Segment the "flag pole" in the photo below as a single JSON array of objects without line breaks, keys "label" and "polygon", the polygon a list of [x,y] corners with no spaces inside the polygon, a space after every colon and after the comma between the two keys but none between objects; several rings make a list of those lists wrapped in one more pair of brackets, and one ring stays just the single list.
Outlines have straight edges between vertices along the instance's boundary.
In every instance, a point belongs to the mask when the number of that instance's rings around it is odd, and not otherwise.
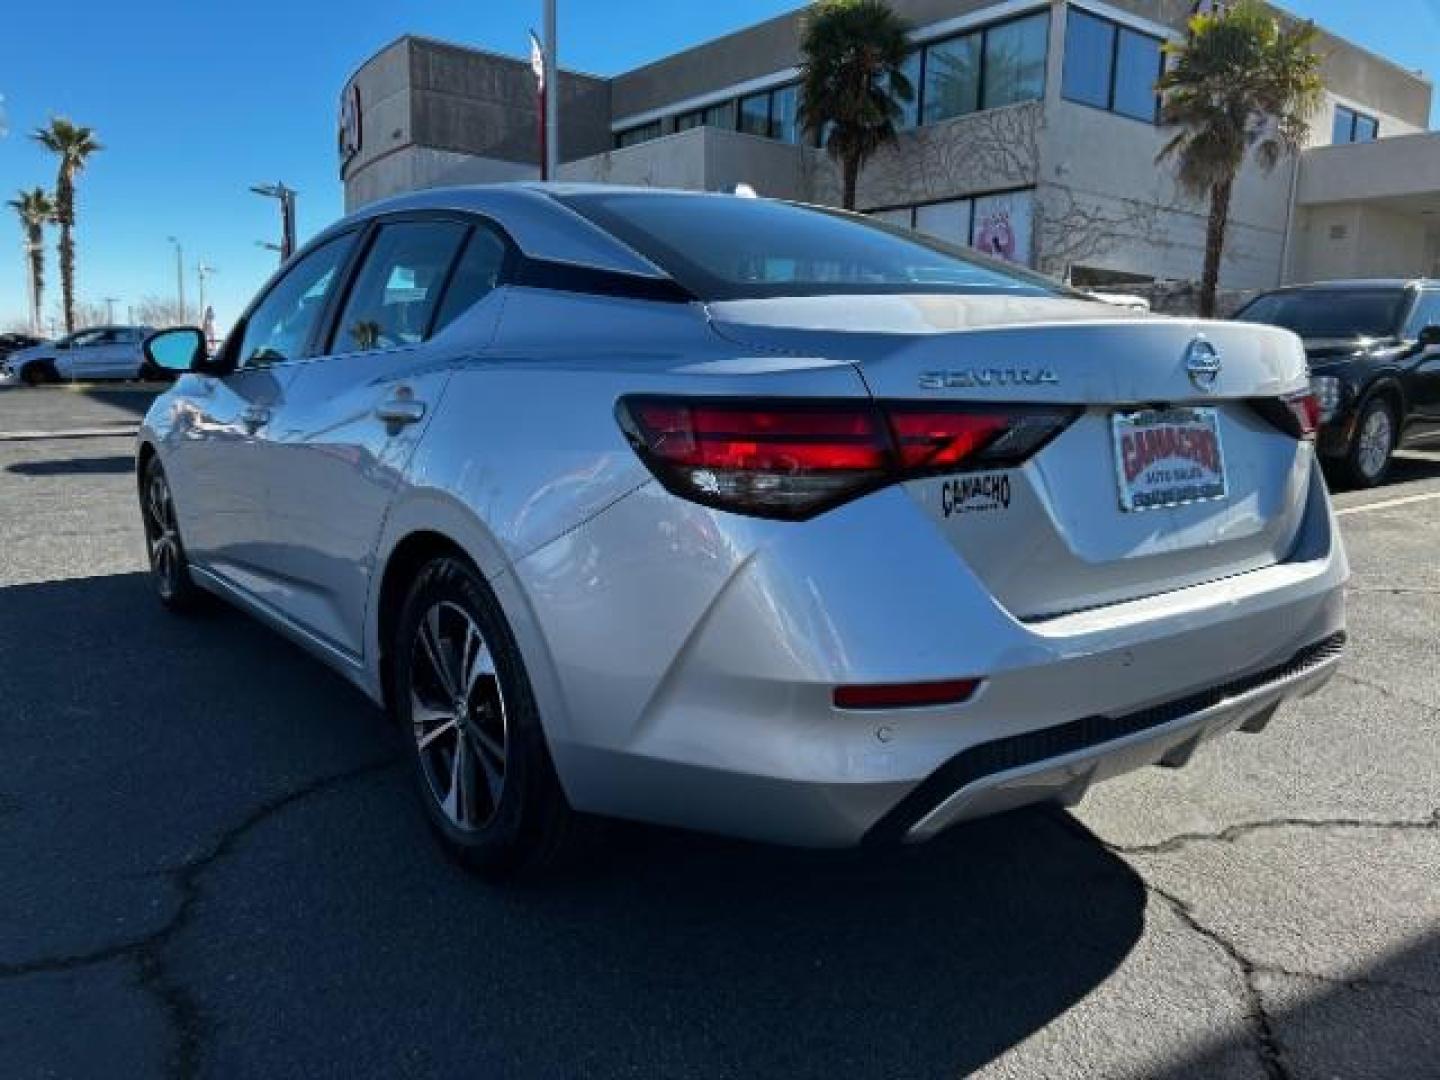
[{"label": "flag pole", "polygon": [[546,175],[552,178],[558,178],[559,160],[559,125],[558,108],[560,94],[558,60],[556,0],[545,0],[545,61],[546,81],[544,106],[545,122],[545,145]]},{"label": "flag pole", "polygon": [[540,178],[542,182],[548,181],[550,177],[547,143],[547,110],[548,88],[547,72],[548,64],[544,48],[540,40],[532,29],[530,35],[531,55],[530,59],[532,71],[536,80],[537,96],[537,143]]}]

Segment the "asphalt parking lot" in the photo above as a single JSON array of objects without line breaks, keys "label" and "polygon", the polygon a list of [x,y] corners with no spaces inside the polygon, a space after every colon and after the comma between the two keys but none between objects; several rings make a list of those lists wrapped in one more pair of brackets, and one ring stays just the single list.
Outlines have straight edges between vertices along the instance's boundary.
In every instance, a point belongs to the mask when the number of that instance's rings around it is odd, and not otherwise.
[{"label": "asphalt parking lot", "polygon": [[618,828],[595,864],[542,887],[492,891],[439,857],[406,784],[397,738],[380,715],[337,677],[243,616],[223,610],[188,621],[166,616],[147,592],[128,436],[149,395],[144,389],[0,389],[0,1074],[9,1077],[169,1076],[1160,1077],[1440,1077],[1440,455],[1407,457],[1383,491],[1339,496],[1352,563],[1352,649],[1342,673],[1322,696],[1290,708],[1261,736],[1236,736],[1201,751],[1186,771],[1147,770],[1100,789],[1075,811],[1033,810],[963,827],[924,847],[886,853],[810,854],[635,827]]}]

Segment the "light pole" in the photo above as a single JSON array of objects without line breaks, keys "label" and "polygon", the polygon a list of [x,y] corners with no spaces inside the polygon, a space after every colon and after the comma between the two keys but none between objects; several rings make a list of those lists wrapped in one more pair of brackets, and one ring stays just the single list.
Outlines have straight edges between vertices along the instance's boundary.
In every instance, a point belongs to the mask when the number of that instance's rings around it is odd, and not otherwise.
[{"label": "light pole", "polygon": [[544,17],[545,56],[547,80],[544,106],[545,112],[545,140],[546,174],[551,181],[558,180],[559,154],[559,101],[561,94],[558,64],[556,0],[545,0]]},{"label": "light pole", "polygon": [[168,239],[175,246],[176,258],[176,271],[178,318],[181,324],[186,322],[187,314],[184,285],[184,265],[183,248],[179,240],[171,235]]},{"label": "light pole", "polygon": [[280,202],[281,218],[281,262],[288,260],[295,250],[295,198],[298,193],[281,183],[252,185],[249,190],[262,196],[276,199]]},{"label": "light pole", "polygon": [[532,30],[530,34],[531,54],[531,69],[536,81],[537,94],[536,98],[537,114],[537,154],[539,163],[540,179],[542,183],[550,180],[549,171],[547,129],[547,63],[544,44]]},{"label": "light pole", "polygon": [[205,285],[207,278],[216,272],[215,268],[208,265],[202,260],[197,265],[196,270],[198,285],[198,313],[200,322],[204,321],[206,314],[206,308]]},{"label": "light pole", "polygon": [[115,304],[119,302],[120,298],[116,297],[103,297],[102,302],[106,304],[107,310],[107,323],[113,325],[115,320],[114,314],[115,308]]}]

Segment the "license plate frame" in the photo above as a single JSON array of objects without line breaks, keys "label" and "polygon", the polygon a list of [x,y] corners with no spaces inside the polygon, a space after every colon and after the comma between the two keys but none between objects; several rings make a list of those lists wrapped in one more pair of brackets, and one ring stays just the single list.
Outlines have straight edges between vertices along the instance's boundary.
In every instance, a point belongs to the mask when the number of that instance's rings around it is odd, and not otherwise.
[{"label": "license plate frame", "polygon": [[1119,505],[1125,513],[1140,513],[1224,500],[1230,494],[1222,440],[1219,409],[1208,405],[1115,411],[1110,418]]}]

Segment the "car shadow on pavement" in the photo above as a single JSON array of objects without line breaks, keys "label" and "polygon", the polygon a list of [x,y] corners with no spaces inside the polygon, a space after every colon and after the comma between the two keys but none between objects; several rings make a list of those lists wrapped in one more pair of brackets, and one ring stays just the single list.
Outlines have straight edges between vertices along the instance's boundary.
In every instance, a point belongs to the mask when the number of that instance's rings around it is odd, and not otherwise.
[{"label": "car shadow on pavement", "polygon": [[99,457],[61,458],[44,460],[15,462],[6,467],[7,471],[15,474],[33,476],[80,475],[119,475],[131,473],[136,468],[134,455],[127,454]]},{"label": "car shadow on pavement", "polygon": [[21,1047],[22,1071],[52,1072],[76,1061],[135,1060],[104,1040],[140,1038],[147,1025],[115,1020],[158,1005],[171,1019],[165,1058],[200,1063],[219,1075],[957,1076],[978,1068],[1076,1004],[1114,971],[1141,936],[1147,895],[1135,872],[1080,829],[1049,811],[1021,812],[958,828],[927,845],[900,850],[812,853],[620,824],[589,864],[545,883],[488,887],[440,857],[410,788],[396,731],[349,685],[248,619],[227,609],[185,620],[163,614],[140,574],[0,588],[0,813],[9,852],[0,888],[0,972],[59,967],[83,981],[86,955],[133,959],[148,975],[106,1008],[109,1021],[15,1005],[0,978],[0,1043]]},{"label": "car shadow on pavement", "polygon": [[82,385],[79,391],[91,400],[131,413],[137,418],[143,418],[155,397],[169,388],[168,384],[154,383],[136,383],[110,387],[91,384]]},{"label": "car shadow on pavement", "polygon": [[1423,457],[1400,453],[1392,459],[1390,472],[1385,482],[1389,485],[1419,481],[1440,477],[1440,457],[1432,455]]}]

